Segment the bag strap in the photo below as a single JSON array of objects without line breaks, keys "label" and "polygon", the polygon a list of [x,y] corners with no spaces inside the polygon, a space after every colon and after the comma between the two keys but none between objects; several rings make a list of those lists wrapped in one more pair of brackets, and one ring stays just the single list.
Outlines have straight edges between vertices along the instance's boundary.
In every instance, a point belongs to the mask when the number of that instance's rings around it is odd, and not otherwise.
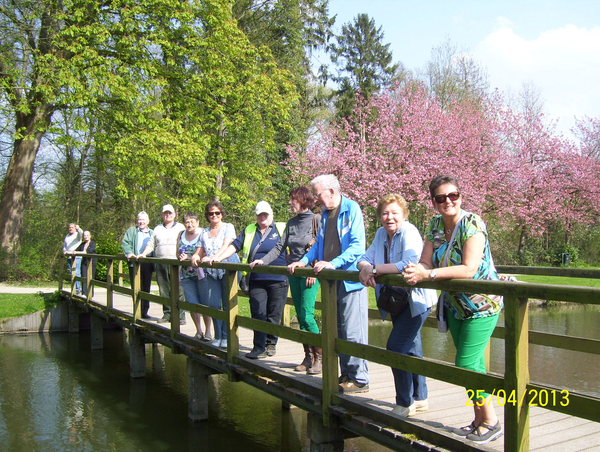
[{"label": "bag strap", "polygon": [[453,233],[447,247],[443,262],[442,264],[441,262],[441,267],[446,267],[448,262],[448,259],[451,247],[455,239],[456,234],[463,219],[467,212],[463,211],[462,212],[458,222],[457,223],[454,228]]}]

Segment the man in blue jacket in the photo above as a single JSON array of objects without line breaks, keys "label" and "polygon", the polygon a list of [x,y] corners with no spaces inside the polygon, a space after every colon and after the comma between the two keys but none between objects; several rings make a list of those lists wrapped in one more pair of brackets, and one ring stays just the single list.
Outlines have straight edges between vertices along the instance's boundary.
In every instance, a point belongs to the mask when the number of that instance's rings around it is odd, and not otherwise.
[{"label": "man in blue jacket", "polygon": [[[322,224],[314,244],[302,259],[289,265],[288,270],[292,275],[296,267],[303,267],[316,260],[314,271],[317,276],[322,269],[336,269],[357,271],[356,262],[365,252],[366,241],[363,217],[360,207],[356,202],[342,196],[338,179],[332,174],[319,176],[311,181],[311,188],[316,200],[323,208]],[[368,344],[368,290],[359,282],[339,281],[337,288],[337,302],[338,338],[359,343]],[[369,391],[369,378],[367,361],[351,356],[340,354],[341,375],[339,379],[339,388],[341,393],[356,393]]]}]

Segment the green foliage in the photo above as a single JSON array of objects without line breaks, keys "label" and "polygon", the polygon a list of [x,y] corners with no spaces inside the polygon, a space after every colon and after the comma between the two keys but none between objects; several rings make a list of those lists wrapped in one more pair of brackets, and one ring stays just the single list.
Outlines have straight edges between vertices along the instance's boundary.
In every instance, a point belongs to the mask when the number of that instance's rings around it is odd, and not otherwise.
[{"label": "green foliage", "polygon": [[[113,231],[103,231],[96,236],[96,254],[115,255],[119,255],[123,253],[120,245],[120,241],[117,237],[117,233]],[[104,259],[98,259],[96,271],[96,279],[103,281],[106,281],[107,275],[107,261]],[[118,267],[115,264],[114,271],[116,272]]]}]

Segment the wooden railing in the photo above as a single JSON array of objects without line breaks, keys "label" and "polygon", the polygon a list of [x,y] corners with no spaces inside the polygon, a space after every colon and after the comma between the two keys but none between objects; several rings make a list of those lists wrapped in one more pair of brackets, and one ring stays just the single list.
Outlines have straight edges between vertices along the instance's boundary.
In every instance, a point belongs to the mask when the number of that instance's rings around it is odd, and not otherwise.
[{"label": "wooden railing", "polygon": [[[319,274],[321,299],[316,308],[322,311],[322,334],[316,334],[239,315],[236,271],[250,271],[287,276],[286,267],[258,266],[252,271],[247,264],[214,264],[215,268],[226,269],[228,301],[226,311],[178,301],[179,266],[190,266],[190,261],[148,258],[135,261],[133,289],[122,286],[122,266],[125,256],[92,255],[108,261],[108,277],[106,283],[92,279],[90,265],[86,277],[76,278],[74,262],[70,290],[74,297],[75,281],[87,280],[89,301],[92,286],[107,288],[107,310],[113,310],[113,292],[133,296],[133,321],[140,319],[142,298],[171,307],[171,336],[179,334],[179,309],[200,313],[225,321],[228,326],[227,362],[233,364],[239,361],[239,327],[257,330],[300,343],[321,347],[323,352],[322,395],[322,412],[324,423],[330,425],[333,407],[347,403],[338,393],[338,354],[342,353],[461,386],[482,389],[489,393],[506,395],[504,406],[505,451],[529,451],[529,404],[533,395],[543,393],[556,398],[544,408],[600,423],[600,399],[589,395],[569,392],[567,399],[562,396],[563,388],[532,383],[529,378],[528,355],[529,344],[536,344],[595,354],[600,354],[600,341],[532,331],[528,330],[528,299],[553,300],[586,304],[600,304],[600,288],[493,281],[455,280],[421,283],[419,287],[461,292],[495,294],[504,296],[505,326],[496,328],[493,336],[505,340],[505,376],[490,373],[483,374],[456,367],[450,364],[425,358],[421,359],[400,354],[377,347],[345,341],[337,338],[337,303],[336,282],[341,280],[358,281],[358,272],[324,270]],[[142,261],[170,265],[171,277],[171,300],[139,290],[139,265]],[[579,277],[600,279],[600,269],[581,269],[499,266],[498,270],[503,273]],[[457,447],[462,450],[478,449],[425,427],[408,421],[401,423],[404,432],[413,433],[428,442],[449,448]],[[386,275],[379,278],[378,283],[405,285],[400,275]],[[298,268],[295,273],[300,276],[314,276],[311,268]],[[118,262],[118,284],[114,283],[114,262]],[[379,318],[378,310],[370,310],[369,317]],[[425,326],[435,326],[435,321],[430,317]]]}]

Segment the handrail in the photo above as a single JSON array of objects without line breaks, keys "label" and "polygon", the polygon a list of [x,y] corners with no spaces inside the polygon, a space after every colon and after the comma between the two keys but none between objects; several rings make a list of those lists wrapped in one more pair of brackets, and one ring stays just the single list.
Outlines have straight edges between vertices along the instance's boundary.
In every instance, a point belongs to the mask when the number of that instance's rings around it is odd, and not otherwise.
[{"label": "handrail", "polygon": [[[178,302],[178,266],[191,266],[190,260],[181,262],[175,259],[142,258],[134,261],[134,275],[133,290],[114,285],[112,270],[106,283],[91,279],[91,265],[85,278],[76,276],[73,270],[71,278],[71,297],[77,280],[87,281],[90,293],[94,284],[107,286],[107,309],[112,309],[112,292],[131,292],[134,301],[133,321],[137,322],[141,313],[141,297],[172,306],[171,331],[172,338],[179,334],[179,307],[226,321],[228,328],[227,363],[234,364],[240,361],[238,330],[240,326],[270,333],[293,341],[323,347],[322,395],[323,419],[327,426],[331,421],[331,407],[343,402],[337,395],[337,354],[343,353],[458,385],[479,388],[489,393],[502,391],[518,403],[505,403],[505,451],[527,451],[529,447],[529,404],[531,391],[562,391],[560,388],[529,382],[528,355],[529,343],[533,343],[599,354],[598,340],[568,337],[528,330],[528,298],[537,298],[600,305],[600,288],[501,281],[451,280],[421,283],[417,287],[463,292],[504,295],[505,326],[496,328],[494,336],[505,340],[505,375],[481,374],[430,359],[410,357],[376,347],[344,341],[337,337],[337,291],[335,281],[358,281],[358,272],[324,269],[318,276],[321,292],[322,334],[309,333],[238,315],[237,271],[255,272],[282,275],[288,275],[286,267],[258,266],[251,270],[247,264],[215,263],[212,267],[226,270],[226,282],[229,296],[227,310],[223,311],[200,305]],[[139,266],[141,262],[159,263],[171,266],[172,296],[170,300],[139,290]],[[545,407],[550,410],[574,415],[600,423],[600,399],[582,394],[569,393],[569,402],[565,407],[560,404]],[[600,269],[581,269],[498,266],[499,271],[517,274],[550,274],[556,276],[600,278]],[[434,443],[440,438],[439,434],[417,426],[413,426],[424,440]],[[403,286],[405,280],[399,275],[383,275],[377,282]],[[111,271],[114,261],[127,261],[124,256],[94,255],[84,254],[80,256],[108,259]],[[296,268],[297,276],[315,276],[311,268]]]}]

